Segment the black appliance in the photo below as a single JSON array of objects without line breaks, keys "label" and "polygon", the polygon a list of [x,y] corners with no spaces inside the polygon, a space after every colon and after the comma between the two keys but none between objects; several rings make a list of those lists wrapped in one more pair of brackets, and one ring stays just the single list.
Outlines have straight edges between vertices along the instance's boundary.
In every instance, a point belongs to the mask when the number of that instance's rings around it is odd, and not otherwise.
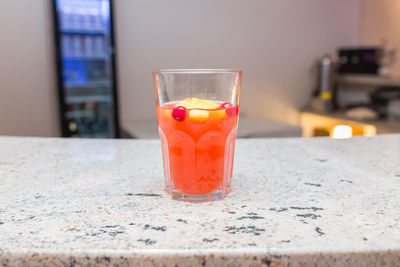
[{"label": "black appliance", "polygon": [[116,74],[114,33],[113,31],[112,0],[53,0],[53,7],[58,88],[61,128],[63,137],[117,138],[119,133]]},{"label": "black appliance", "polygon": [[342,74],[378,74],[382,55],[382,49],[375,47],[371,47],[369,48],[359,48],[339,49],[338,51],[339,63],[338,72]]}]

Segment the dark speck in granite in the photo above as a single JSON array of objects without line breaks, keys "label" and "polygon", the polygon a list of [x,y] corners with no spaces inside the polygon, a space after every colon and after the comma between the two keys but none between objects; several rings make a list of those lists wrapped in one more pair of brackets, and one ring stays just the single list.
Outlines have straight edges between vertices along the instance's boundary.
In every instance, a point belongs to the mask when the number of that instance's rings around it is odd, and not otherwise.
[{"label": "dark speck in granite", "polygon": [[299,210],[313,210],[314,212],[319,210],[323,210],[323,208],[313,207],[290,207],[290,209]]},{"label": "dark speck in granite", "polygon": [[161,196],[161,194],[149,193],[128,193],[124,195],[131,196],[135,196],[150,197],[157,197]]},{"label": "dark speck in granite", "polygon": [[146,239],[139,239],[136,241],[140,242],[144,242],[146,246],[155,244],[157,242],[156,240]]},{"label": "dark speck in granite", "polygon": [[232,214],[236,214],[236,212],[232,211],[228,211],[228,213]]},{"label": "dark speck in granite", "polygon": [[267,257],[265,257],[261,259],[262,264],[269,266],[271,266],[271,260]]},{"label": "dark speck in granite", "polygon": [[115,236],[126,232],[122,231],[112,231],[107,233],[109,234],[109,235],[114,237]]},{"label": "dark speck in granite", "polygon": [[248,243],[248,246],[257,246],[256,243]]},{"label": "dark speck in granite", "polygon": [[275,208],[270,208],[271,211],[281,212],[288,211],[288,208],[277,208],[279,209]]},{"label": "dark speck in granite", "polygon": [[203,242],[211,243],[215,241],[219,241],[220,240],[216,238],[210,239],[205,238],[204,237]]},{"label": "dark speck in granite", "polygon": [[104,226],[104,228],[113,228],[122,227],[119,225],[108,225]]},{"label": "dark speck in granite", "polygon": [[318,187],[321,187],[321,184],[311,183],[303,183],[306,185]]},{"label": "dark speck in granite", "polygon": [[0,225],[4,224],[4,222],[0,222]]},{"label": "dark speck in granite", "polygon": [[315,230],[319,235],[320,236],[324,235],[326,233],[322,232],[322,230],[318,227],[316,227]]},{"label": "dark speck in granite", "polygon": [[237,218],[237,220],[250,219],[252,220],[265,219],[265,218],[261,216],[257,216],[254,215],[250,216],[244,216]]},{"label": "dark speck in granite", "polygon": [[327,159],[316,159],[316,161],[322,162],[326,162],[329,160]]},{"label": "dark speck in granite", "polygon": [[177,219],[178,222],[184,222],[182,223],[187,224],[187,220],[181,219]]},{"label": "dark speck in granite", "polygon": [[354,183],[352,182],[354,181],[343,179],[341,179],[340,182]]},{"label": "dark speck in granite", "polygon": [[144,225],[144,230],[152,229],[150,230],[152,230],[165,232],[166,230],[166,226],[156,227],[152,226],[148,224]]},{"label": "dark speck in granite", "polygon": [[363,240],[365,241],[369,240],[365,237],[363,237]]},{"label": "dark speck in granite", "polygon": [[321,217],[321,215],[314,214],[312,213],[309,213],[305,214],[296,214],[296,216],[306,218],[310,218],[314,220],[318,218],[319,217]]},{"label": "dark speck in granite", "polygon": [[266,230],[262,228],[258,228],[255,226],[242,226],[238,227],[234,226],[226,226],[224,230],[225,231],[231,234],[242,233],[251,233],[257,236],[260,235],[260,232],[264,232]]},{"label": "dark speck in granite", "polygon": [[[96,262],[98,266],[106,266],[110,264],[111,260],[111,258],[107,256],[98,256],[95,258],[95,262]],[[76,260],[74,259],[72,260],[75,262],[71,262],[70,266],[80,265],[81,264],[76,264]]]}]

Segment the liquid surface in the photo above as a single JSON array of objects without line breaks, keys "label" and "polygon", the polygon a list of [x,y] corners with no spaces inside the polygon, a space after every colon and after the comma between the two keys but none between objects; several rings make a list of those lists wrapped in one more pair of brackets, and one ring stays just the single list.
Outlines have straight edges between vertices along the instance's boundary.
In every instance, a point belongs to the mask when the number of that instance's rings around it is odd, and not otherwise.
[{"label": "liquid surface", "polygon": [[[157,114],[163,151],[164,169],[167,182],[167,190],[178,190],[187,194],[207,194],[223,188],[230,182],[233,164],[234,143],[236,138],[237,118],[237,114],[238,108],[231,105],[227,107],[221,107],[222,103],[210,102],[210,104],[196,100],[192,101],[185,100],[188,107],[178,111],[173,111],[179,106],[185,106],[184,101],[177,103],[169,103],[157,108]],[[201,108],[192,108],[196,106],[196,101],[201,104]]]}]

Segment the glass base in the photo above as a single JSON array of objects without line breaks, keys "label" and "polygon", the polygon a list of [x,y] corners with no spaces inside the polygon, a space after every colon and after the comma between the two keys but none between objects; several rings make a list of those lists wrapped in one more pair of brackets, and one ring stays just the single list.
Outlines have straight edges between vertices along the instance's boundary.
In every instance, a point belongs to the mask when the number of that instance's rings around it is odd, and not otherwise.
[{"label": "glass base", "polygon": [[178,190],[175,190],[167,191],[171,196],[173,200],[185,201],[190,202],[205,202],[210,201],[221,200],[227,195],[231,192],[231,187],[227,185],[226,191],[221,190],[217,190],[207,194],[187,194],[182,192]]}]

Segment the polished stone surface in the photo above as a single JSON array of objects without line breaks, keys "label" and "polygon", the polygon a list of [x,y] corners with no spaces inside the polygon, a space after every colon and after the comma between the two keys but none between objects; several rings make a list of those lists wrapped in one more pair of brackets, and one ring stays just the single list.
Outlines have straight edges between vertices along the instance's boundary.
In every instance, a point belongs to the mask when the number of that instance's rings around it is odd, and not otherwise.
[{"label": "polished stone surface", "polygon": [[222,201],[203,203],[174,202],[163,190],[161,148],[158,140],[100,140],[0,137],[0,265],[29,263],[33,265],[54,264],[67,265],[74,263],[101,265],[160,264],[185,266],[225,264],[286,265],[316,264],[362,266],[400,263],[400,135],[386,135],[367,138],[361,137],[343,140],[334,140],[327,138],[299,139],[238,139],[231,194]]}]

